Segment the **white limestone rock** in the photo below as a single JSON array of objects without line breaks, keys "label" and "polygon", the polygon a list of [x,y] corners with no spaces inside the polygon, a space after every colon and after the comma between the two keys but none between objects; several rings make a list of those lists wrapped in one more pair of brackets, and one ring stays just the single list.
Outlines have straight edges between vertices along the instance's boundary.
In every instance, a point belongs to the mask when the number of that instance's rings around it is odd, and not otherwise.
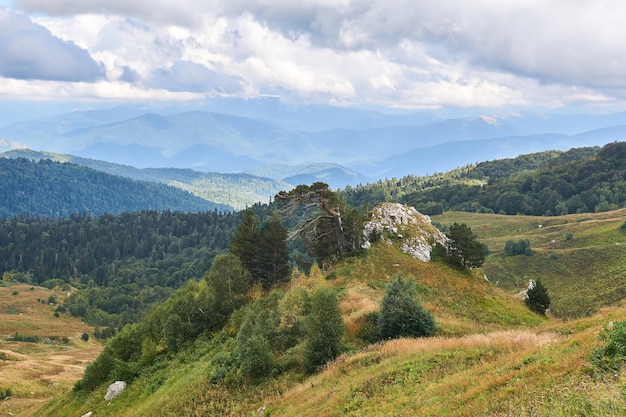
[{"label": "white limestone rock", "polygon": [[114,398],[120,394],[125,390],[127,386],[127,382],[123,381],[116,381],[108,387],[107,392],[104,397],[105,401],[108,401]]},{"label": "white limestone rock", "polygon": [[365,224],[363,232],[364,240],[363,249],[371,248],[370,238],[375,234],[384,242],[391,245],[398,244],[401,250],[424,262],[430,261],[432,248],[438,243],[445,245],[448,238],[432,224],[429,216],[423,215],[414,208],[397,203],[381,203],[373,209],[371,220]]}]

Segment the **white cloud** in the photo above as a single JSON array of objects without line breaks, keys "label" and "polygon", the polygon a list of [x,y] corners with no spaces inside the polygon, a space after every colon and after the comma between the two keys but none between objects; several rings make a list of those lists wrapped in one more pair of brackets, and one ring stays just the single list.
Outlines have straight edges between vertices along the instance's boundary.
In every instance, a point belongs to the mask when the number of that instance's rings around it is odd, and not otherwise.
[{"label": "white cloud", "polygon": [[621,44],[626,37],[626,3],[616,0],[510,0],[499,2],[488,0],[441,0],[306,0],[300,1],[262,0],[202,1],[94,0],[87,2],[68,0],[16,0],[15,4],[26,12],[39,14],[34,19],[67,45],[83,50],[104,67],[108,80],[133,83],[132,91],[162,89],[177,93],[275,94],[328,102],[381,104],[406,107],[435,106],[541,106],[550,107],[584,103],[621,106],[626,98],[626,52]]},{"label": "white cloud", "polygon": [[83,81],[94,81],[102,77],[103,73],[98,64],[92,59],[87,50],[81,48],[71,41],[66,41],[54,36],[42,26],[35,24],[27,17],[0,9],[0,76],[8,78],[32,80]]}]

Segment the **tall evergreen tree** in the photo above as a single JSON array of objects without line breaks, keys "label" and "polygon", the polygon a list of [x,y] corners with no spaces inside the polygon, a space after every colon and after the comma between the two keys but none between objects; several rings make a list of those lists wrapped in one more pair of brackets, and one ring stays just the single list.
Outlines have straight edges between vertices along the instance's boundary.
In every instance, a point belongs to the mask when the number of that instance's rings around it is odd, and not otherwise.
[{"label": "tall evergreen tree", "polygon": [[477,239],[476,234],[472,231],[470,227],[463,223],[453,223],[449,228],[447,235],[449,240],[448,247],[448,256],[458,260],[458,264],[463,268],[470,267],[478,267],[482,265],[485,259],[483,245]]},{"label": "tall evergreen tree", "polygon": [[249,208],[245,211],[243,219],[237,228],[228,245],[230,252],[238,257],[243,265],[251,274],[255,274],[258,268],[259,234],[259,227],[258,229],[259,220],[253,210]]},{"label": "tall evergreen tree", "polygon": [[288,279],[290,275],[289,260],[286,243],[287,237],[287,231],[280,223],[280,219],[276,216],[272,216],[263,226],[260,231],[258,253],[257,274],[264,289],[268,289],[277,283]]}]

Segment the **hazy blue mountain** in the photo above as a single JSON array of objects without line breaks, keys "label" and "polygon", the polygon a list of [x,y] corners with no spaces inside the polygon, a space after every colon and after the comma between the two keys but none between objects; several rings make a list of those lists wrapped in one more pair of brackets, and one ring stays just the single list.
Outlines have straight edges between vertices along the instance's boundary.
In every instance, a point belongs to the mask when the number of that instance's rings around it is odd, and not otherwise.
[{"label": "hazy blue mountain", "polygon": [[369,179],[358,172],[336,164],[324,163],[319,163],[315,164],[311,164],[292,166],[284,164],[272,164],[247,170],[247,172],[256,176],[272,178],[286,182],[294,186],[301,184],[309,184],[320,181],[328,184],[333,188],[342,188],[348,185],[355,185],[368,182]]},{"label": "hazy blue mountain", "polygon": [[[130,103],[113,107],[67,112],[67,106],[60,106],[61,114],[23,120],[0,128],[0,150],[22,147],[73,155],[143,168],[189,168],[203,172],[248,172],[258,176],[271,176],[262,173],[265,167],[280,164],[293,167],[287,175],[270,177],[291,183],[323,178],[333,187],[378,180],[382,177],[443,171],[465,164],[544,150],[599,145],[625,138],[622,126],[626,126],[626,113],[586,115],[523,113],[505,116],[478,116],[450,118],[431,110],[409,112],[384,109],[368,109],[319,105],[298,105],[282,102],[278,98],[267,97],[256,99],[213,98],[204,102],[168,103],[153,105]],[[303,167],[321,163],[336,164],[337,169],[328,167],[310,171]]]},{"label": "hazy blue mountain", "polygon": [[435,146],[419,148],[374,162],[356,164],[350,167],[371,178],[398,178],[408,175],[424,175],[448,171],[452,169],[474,163],[507,158],[512,158],[520,155],[548,150],[567,150],[572,148],[590,146],[601,146],[622,138],[626,138],[626,126],[591,131],[576,135],[546,134],[452,142],[448,142]]}]

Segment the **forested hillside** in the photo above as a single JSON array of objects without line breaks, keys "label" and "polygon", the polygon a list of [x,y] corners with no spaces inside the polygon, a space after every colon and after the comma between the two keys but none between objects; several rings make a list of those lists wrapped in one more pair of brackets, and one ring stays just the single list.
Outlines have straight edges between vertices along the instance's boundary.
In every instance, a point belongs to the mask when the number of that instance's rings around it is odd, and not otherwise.
[{"label": "forested hillside", "polygon": [[394,201],[412,205],[425,214],[438,214],[448,210],[478,212],[491,212],[509,214],[555,215],[586,212],[605,211],[623,206],[626,199],[626,168],[623,161],[626,156],[626,143],[611,143],[602,148],[576,148],[565,152],[553,151],[524,155],[511,159],[489,161],[426,177],[411,176],[354,187],[349,187],[343,192],[349,203],[356,206],[366,204],[372,206],[382,201]]},{"label": "forested hillside", "polygon": [[140,168],[70,155],[24,149],[17,149],[1,153],[0,157],[14,158],[24,158],[34,161],[38,161],[44,159],[59,162],[68,162],[113,175],[139,181],[164,184],[187,191],[198,197],[213,203],[221,210],[242,210],[247,207],[260,202],[264,203],[277,192],[290,189],[292,185],[274,177],[262,179],[263,175],[256,175],[241,173],[200,172],[192,169],[166,168]]},{"label": "forested hillside", "polygon": [[113,214],[144,210],[167,210],[193,212],[207,211],[216,209],[220,211],[231,210],[228,206],[212,203],[180,189],[161,184],[137,181],[108,174],[74,164],[53,162],[45,159],[35,162],[25,159],[14,159],[0,158],[0,217],[9,217],[17,215],[24,215],[55,218],[68,217],[74,214],[84,214],[96,216],[104,213]]},{"label": "forested hillside", "polygon": [[[104,337],[114,333],[125,324],[135,320],[142,310],[154,302],[166,299],[174,290],[190,280],[197,280],[210,268],[212,259],[226,248],[232,234],[242,218],[241,213],[224,213],[212,212],[196,213],[143,211],[96,217],[75,215],[65,219],[40,219],[23,216],[0,220],[0,267],[5,279],[53,288],[58,285],[82,289],[64,302],[72,315],[84,317],[90,324],[104,327]],[[257,207],[262,216],[266,209]]]}]

